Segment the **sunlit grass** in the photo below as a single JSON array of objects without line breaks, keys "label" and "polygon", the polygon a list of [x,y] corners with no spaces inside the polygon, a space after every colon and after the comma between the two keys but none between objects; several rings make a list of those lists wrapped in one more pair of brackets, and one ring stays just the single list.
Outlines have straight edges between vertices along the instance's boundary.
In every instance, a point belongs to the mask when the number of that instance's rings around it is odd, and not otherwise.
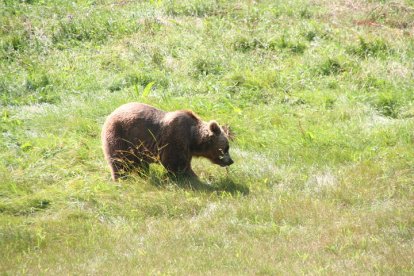
[{"label": "sunlit grass", "polygon": [[[413,273],[414,183],[414,122],[413,5],[407,1],[388,2],[270,1],[42,1],[5,1],[0,2],[0,194],[0,272],[8,274],[189,274],[390,274]],[[143,177],[133,174],[119,183],[112,182],[101,150],[100,133],[104,118],[122,103],[140,101],[165,110],[192,109],[204,119],[229,124],[236,136],[229,149],[235,162],[227,171],[202,159],[193,160],[193,168],[200,177],[200,182],[169,179],[161,165],[152,165],[149,174]]]}]

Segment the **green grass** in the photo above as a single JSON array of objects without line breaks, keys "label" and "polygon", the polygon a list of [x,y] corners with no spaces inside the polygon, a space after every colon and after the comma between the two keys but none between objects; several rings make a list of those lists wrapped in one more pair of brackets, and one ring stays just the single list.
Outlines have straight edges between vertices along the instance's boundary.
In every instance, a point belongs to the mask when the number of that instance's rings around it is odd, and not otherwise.
[{"label": "green grass", "polygon": [[[213,0],[95,1],[1,0],[0,6],[0,273],[5,275],[26,274],[216,274],[220,275],[329,274],[414,274],[414,37],[414,5],[412,1],[235,1]],[[129,101],[141,101],[166,110],[191,109],[207,120],[213,119],[230,125],[236,134],[230,150],[235,161],[228,171],[201,159],[193,160],[194,169],[202,180],[194,186],[168,179],[162,166],[153,166],[145,178],[134,175],[123,181],[113,184],[101,150],[100,133],[104,118],[118,106]]]}]

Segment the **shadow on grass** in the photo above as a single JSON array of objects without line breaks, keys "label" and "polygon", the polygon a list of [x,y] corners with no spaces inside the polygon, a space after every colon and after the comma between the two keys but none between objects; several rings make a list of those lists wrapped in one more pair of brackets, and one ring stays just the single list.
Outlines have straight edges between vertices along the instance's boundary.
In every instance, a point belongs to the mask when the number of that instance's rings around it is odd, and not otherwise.
[{"label": "shadow on grass", "polygon": [[158,187],[164,187],[171,184],[175,185],[181,188],[188,189],[209,193],[217,193],[219,194],[224,193],[228,193],[232,195],[240,195],[247,196],[250,192],[249,188],[243,184],[235,182],[234,180],[228,177],[220,179],[218,179],[210,184],[195,178],[183,178],[171,176],[162,177],[155,175],[151,175],[147,178],[151,184]]}]

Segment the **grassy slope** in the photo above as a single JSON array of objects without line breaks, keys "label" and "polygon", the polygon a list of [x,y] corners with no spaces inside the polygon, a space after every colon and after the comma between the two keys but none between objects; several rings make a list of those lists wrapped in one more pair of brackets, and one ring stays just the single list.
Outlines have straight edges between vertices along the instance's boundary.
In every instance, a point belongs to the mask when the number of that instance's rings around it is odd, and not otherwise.
[{"label": "grassy slope", "polygon": [[[60,273],[123,274],[128,272],[198,274],[350,273],[386,273],[413,272],[414,192],[414,122],[414,6],[412,1],[387,2],[325,1],[214,1],[189,0],[185,1],[54,1],[42,0],[20,1],[3,0],[0,4],[0,180],[0,273]],[[167,110],[185,108],[194,110],[204,118],[229,123],[238,135],[231,148],[236,164],[227,172],[202,160],[195,160],[195,170],[209,186],[194,188],[182,187],[166,179],[161,168],[155,166],[146,180],[134,177],[117,184],[112,183],[100,149],[100,127],[106,115],[119,105],[130,101],[142,101]],[[152,81],[154,85],[148,96],[139,96]]]}]

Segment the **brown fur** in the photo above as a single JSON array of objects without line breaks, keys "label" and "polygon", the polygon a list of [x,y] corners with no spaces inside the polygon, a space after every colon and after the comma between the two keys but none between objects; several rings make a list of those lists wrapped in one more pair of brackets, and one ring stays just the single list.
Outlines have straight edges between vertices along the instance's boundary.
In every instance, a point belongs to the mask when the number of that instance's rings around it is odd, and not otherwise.
[{"label": "brown fur", "polygon": [[186,110],[170,112],[165,112],[148,105],[139,103],[129,103],[121,106],[108,116],[102,131],[102,140],[104,155],[110,167],[113,180],[117,180],[121,176],[135,167],[142,171],[146,171],[150,163],[159,161],[171,174],[197,177],[191,167],[191,160],[193,156],[206,157],[216,164],[223,166],[227,166],[233,163],[228,152],[228,142],[227,135],[219,125],[214,121],[208,123],[204,122],[193,112]]}]

